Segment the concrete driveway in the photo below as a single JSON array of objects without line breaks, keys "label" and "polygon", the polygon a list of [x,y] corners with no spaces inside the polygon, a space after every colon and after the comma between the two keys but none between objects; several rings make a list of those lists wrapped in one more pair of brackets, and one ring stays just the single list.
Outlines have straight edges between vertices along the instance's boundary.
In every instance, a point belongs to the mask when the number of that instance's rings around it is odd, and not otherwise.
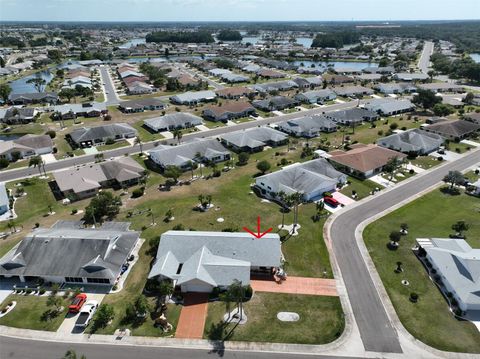
[{"label": "concrete driveway", "polygon": [[0,304],[11,294],[13,293],[13,285],[19,282],[7,279],[2,279],[0,282]]},{"label": "concrete driveway", "polygon": [[[69,334],[82,334],[84,330],[79,330],[75,328],[75,324],[78,318],[79,314],[80,313],[74,314],[67,313],[66,317],[58,329],[56,333]],[[99,305],[100,305],[106,295],[102,293],[87,293],[87,302],[90,300],[94,300],[98,301]]]}]

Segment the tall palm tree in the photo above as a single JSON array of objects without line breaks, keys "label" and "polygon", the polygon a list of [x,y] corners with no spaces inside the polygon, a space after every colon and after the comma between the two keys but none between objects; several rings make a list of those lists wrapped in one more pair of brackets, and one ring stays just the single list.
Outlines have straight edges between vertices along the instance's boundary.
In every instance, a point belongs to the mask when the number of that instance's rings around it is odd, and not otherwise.
[{"label": "tall palm tree", "polygon": [[[41,170],[43,163],[43,161],[41,157],[39,156],[33,156],[29,161],[29,167],[33,166],[34,167],[38,167],[39,173],[41,177],[42,174]],[[45,172],[45,169],[44,170]]]},{"label": "tall palm tree", "polygon": [[277,198],[280,200],[282,208],[281,207],[282,217],[282,221],[281,228],[284,228],[285,211],[286,211],[285,205],[285,201],[286,193],[283,191],[279,191],[277,194]]},{"label": "tall palm tree", "polygon": [[299,192],[295,192],[291,194],[291,199],[293,203],[294,211],[294,229],[298,224],[298,209],[303,200],[303,194]]},{"label": "tall palm tree", "polygon": [[135,137],[134,141],[134,145],[139,145],[140,150],[140,154],[143,155],[143,144],[139,136]]},{"label": "tall palm tree", "polygon": [[202,158],[202,156],[200,152],[196,152],[194,158],[194,160],[198,163],[199,163],[200,172],[200,176],[203,177],[202,162],[201,164]]},{"label": "tall palm tree", "polygon": [[174,140],[176,138],[179,144],[181,141],[181,137],[182,139],[183,135],[180,129],[177,128],[173,130],[173,136]]}]

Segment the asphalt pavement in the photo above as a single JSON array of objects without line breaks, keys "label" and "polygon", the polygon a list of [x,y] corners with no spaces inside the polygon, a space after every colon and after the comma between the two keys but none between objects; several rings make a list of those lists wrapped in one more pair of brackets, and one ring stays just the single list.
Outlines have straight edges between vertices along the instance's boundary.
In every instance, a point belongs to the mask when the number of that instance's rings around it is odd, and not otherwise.
[{"label": "asphalt pavement", "polygon": [[430,41],[425,41],[421,56],[418,63],[418,66],[422,73],[427,74],[429,70],[430,64],[430,58],[433,53],[434,45],[434,43]]},{"label": "asphalt pavement", "polygon": [[338,215],[331,224],[330,235],[334,253],[342,275],[360,334],[366,351],[390,353],[398,353],[402,352],[396,329],[392,326],[363,258],[356,241],[355,234],[357,227],[364,221],[407,199],[413,197],[432,186],[442,181],[443,177],[451,170],[465,170],[480,162],[480,151],[476,150],[458,160],[416,176],[413,180],[398,185],[391,190],[380,194]]},{"label": "asphalt pavement", "polygon": [[100,73],[105,89],[106,92],[105,97],[105,102],[107,106],[111,106],[119,104],[121,101],[117,94],[112,80],[111,77],[108,72],[108,67],[106,66],[100,66],[99,69],[100,69]]}]

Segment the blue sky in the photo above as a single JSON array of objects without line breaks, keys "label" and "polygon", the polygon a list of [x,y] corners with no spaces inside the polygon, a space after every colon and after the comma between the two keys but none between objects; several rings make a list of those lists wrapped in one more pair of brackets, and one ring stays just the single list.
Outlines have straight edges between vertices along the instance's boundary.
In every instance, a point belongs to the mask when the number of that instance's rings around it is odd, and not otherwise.
[{"label": "blue sky", "polygon": [[395,20],[480,19],[480,0],[317,0],[0,0],[0,20],[47,21],[194,21],[290,21],[303,20],[307,21],[364,20]]}]

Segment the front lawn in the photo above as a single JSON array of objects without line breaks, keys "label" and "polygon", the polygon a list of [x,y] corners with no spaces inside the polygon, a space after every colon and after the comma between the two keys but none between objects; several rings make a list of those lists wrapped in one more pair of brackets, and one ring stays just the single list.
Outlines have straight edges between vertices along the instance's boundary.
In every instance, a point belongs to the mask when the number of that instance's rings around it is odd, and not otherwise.
[{"label": "front lawn", "polygon": [[54,307],[47,307],[48,296],[44,296],[30,295],[28,296],[12,294],[5,299],[4,304],[14,301],[17,303],[14,309],[6,315],[0,319],[0,325],[19,328],[48,331],[56,331],[60,326],[65,318],[70,301],[63,299],[61,304],[65,309],[55,317],[51,318],[43,315]]},{"label": "front lawn", "polygon": [[97,150],[100,151],[104,151],[116,149],[128,146],[130,146],[130,144],[129,142],[125,140],[120,140],[122,141],[118,141],[110,145],[101,145],[96,147]]},{"label": "front lawn", "polygon": [[[234,324],[224,325],[222,319],[226,311],[225,302],[215,302],[209,303],[208,314],[204,332],[204,338],[209,339],[222,339],[234,341],[246,341],[309,344],[325,344],[333,341],[340,336],[344,328],[344,322],[342,308],[338,297],[318,296],[286,294],[266,293],[256,292],[250,301],[244,303],[244,309],[248,319],[247,324],[235,326]],[[277,313],[283,311],[299,313],[300,319],[296,322],[283,322],[277,319]],[[233,302],[230,308],[234,308]]]},{"label": "front lawn", "polygon": [[420,156],[412,160],[408,160],[412,165],[425,169],[429,169],[442,163],[442,162],[435,158],[430,156]]},{"label": "front lawn", "polygon": [[144,122],[145,121],[141,120],[136,122],[130,125],[136,129],[138,133],[138,137],[144,142],[149,142],[151,141],[163,139],[163,136],[160,134],[156,134],[146,129],[143,125],[144,125]]},{"label": "front lawn", "polygon": [[350,198],[352,194],[352,190],[356,192],[358,196],[356,200],[360,200],[371,195],[371,192],[377,188],[381,189],[385,188],[383,186],[367,179],[365,180],[360,180],[356,178],[352,177],[348,177],[349,184],[344,187],[339,191]]},{"label": "front lawn", "polygon": [[[457,221],[464,220],[471,225],[467,233],[467,240],[473,248],[480,248],[480,223],[479,219],[480,203],[478,198],[465,195],[453,196],[443,194],[440,190],[436,190],[371,224],[366,228],[363,234],[364,240],[399,317],[406,329],[414,336],[425,343],[438,349],[449,351],[480,352],[480,334],[472,323],[455,319],[450,312],[446,302],[441,293],[428,277],[425,269],[410,249],[415,245],[415,238],[448,237],[452,232],[451,225]],[[409,227],[409,233],[401,239],[399,248],[395,251],[387,249],[389,232],[399,230],[401,223],[407,223]],[[403,263],[404,272],[400,274],[394,272],[397,260]],[[412,292],[419,294],[419,300],[415,304],[409,301],[409,297]],[[407,287],[400,282],[405,279],[411,283]]]}]

